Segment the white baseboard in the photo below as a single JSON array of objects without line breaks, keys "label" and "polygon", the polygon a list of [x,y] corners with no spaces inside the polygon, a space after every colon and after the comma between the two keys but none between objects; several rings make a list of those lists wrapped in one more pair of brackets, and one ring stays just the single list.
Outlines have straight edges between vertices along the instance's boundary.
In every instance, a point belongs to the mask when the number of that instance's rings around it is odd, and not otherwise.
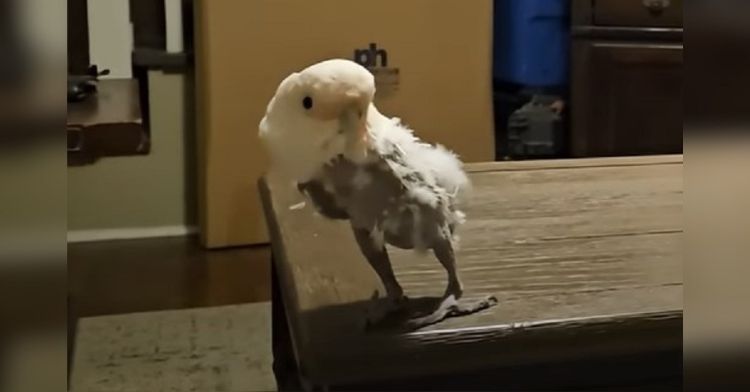
[{"label": "white baseboard", "polygon": [[198,232],[198,228],[194,226],[163,226],[159,227],[130,228],[114,229],[82,230],[73,230],[67,232],[67,243],[87,242],[117,240],[135,239],[185,236],[193,234]]}]

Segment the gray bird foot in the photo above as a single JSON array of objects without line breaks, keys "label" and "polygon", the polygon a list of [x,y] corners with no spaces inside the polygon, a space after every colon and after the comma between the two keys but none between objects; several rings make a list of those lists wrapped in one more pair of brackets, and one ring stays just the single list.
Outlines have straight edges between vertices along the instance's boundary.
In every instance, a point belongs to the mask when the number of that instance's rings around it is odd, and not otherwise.
[{"label": "gray bird foot", "polygon": [[408,302],[408,297],[402,294],[401,296],[395,297],[379,298],[378,291],[375,292],[372,298],[373,303],[370,305],[366,319],[366,326],[372,326],[381,323],[391,315],[405,310]]},{"label": "gray bird foot", "polygon": [[460,303],[455,295],[451,294],[444,298],[436,310],[431,313],[424,316],[414,318],[407,320],[406,325],[408,329],[415,330],[438,323],[450,317],[459,317],[475,313],[497,305],[498,301],[494,296],[488,296],[477,301],[465,303]]}]

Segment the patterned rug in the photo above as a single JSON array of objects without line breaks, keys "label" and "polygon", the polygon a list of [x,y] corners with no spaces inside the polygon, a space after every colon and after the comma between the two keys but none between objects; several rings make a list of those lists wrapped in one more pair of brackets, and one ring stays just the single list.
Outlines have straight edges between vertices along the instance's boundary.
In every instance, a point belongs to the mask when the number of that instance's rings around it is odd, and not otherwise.
[{"label": "patterned rug", "polygon": [[230,392],[273,391],[277,390],[272,368],[271,335],[271,303],[250,304],[96,317],[81,319],[78,324],[75,352],[70,384],[72,392]]}]

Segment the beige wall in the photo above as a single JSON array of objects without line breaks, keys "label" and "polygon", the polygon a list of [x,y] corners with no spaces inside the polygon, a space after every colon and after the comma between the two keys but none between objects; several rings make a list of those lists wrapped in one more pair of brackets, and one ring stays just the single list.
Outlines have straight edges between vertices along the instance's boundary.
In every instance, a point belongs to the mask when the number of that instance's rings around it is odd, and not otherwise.
[{"label": "beige wall", "polygon": [[168,74],[153,70],[149,75],[149,95],[151,122],[151,154],[144,156],[137,156],[104,158],[91,165],[68,168],[68,230],[151,228],[195,225],[194,180],[194,164],[192,75]]}]

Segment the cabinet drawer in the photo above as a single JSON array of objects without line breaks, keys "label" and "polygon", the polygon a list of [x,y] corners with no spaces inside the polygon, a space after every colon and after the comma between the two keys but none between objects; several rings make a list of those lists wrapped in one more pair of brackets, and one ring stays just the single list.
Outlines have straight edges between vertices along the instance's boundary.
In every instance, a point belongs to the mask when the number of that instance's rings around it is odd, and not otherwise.
[{"label": "cabinet drawer", "polygon": [[608,26],[620,26],[625,27],[629,26],[646,27],[683,27],[682,4],[683,0],[593,0],[593,17],[595,25]]}]

